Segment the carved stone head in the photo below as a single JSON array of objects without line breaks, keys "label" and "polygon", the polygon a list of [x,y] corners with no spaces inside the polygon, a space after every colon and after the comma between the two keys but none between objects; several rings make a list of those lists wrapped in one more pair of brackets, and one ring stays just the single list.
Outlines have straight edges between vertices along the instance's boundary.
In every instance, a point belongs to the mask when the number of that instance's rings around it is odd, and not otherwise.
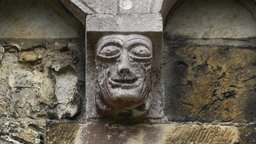
[{"label": "carved stone head", "polygon": [[98,75],[98,81],[100,88],[100,96],[104,103],[113,109],[118,109],[122,110],[127,109],[132,109],[142,105],[148,99],[151,86],[150,78],[151,72],[151,65],[153,53],[152,50],[152,44],[151,40],[147,37],[142,35],[134,34],[124,35],[118,34],[114,34],[105,36],[100,39],[97,44],[96,57],[96,67]]}]

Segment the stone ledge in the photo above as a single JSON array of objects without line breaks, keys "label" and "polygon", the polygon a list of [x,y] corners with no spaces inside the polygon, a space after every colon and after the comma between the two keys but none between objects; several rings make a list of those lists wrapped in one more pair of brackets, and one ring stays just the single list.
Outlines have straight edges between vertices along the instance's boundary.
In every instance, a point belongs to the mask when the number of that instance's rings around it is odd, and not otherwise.
[{"label": "stone ledge", "polygon": [[240,142],[240,133],[238,128],[233,126],[208,125],[188,124],[180,124],[176,123],[168,124],[161,124],[151,125],[147,124],[131,125],[130,126],[124,125],[111,125],[102,123],[98,123],[88,122],[90,123],[80,124],[71,123],[51,124],[48,128],[48,139],[47,143],[52,144],[63,144],[71,141],[76,144],[80,144],[84,143],[93,144],[99,143],[100,144],[119,144],[123,143],[130,144],[171,144],[175,143],[182,144],[192,143],[201,144],[205,144],[209,143],[214,144],[232,144]]}]

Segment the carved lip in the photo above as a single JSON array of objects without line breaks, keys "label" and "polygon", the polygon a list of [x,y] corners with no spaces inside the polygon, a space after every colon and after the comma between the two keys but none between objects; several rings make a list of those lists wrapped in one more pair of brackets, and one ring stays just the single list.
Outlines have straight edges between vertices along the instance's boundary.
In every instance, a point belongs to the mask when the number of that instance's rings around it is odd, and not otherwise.
[{"label": "carved lip", "polygon": [[131,78],[112,78],[111,80],[115,82],[123,84],[121,83],[124,83],[131,84],[137,81],[138,79],[135,77]]},{"label": "carved lip", "polygon": [[114,78],[110,79],[109,77],[108,81],[109,83],[112,87],[113,88],[118,88],[131,89],[139,86],[142,80],[138,78],[120,78],[122,79]]}]

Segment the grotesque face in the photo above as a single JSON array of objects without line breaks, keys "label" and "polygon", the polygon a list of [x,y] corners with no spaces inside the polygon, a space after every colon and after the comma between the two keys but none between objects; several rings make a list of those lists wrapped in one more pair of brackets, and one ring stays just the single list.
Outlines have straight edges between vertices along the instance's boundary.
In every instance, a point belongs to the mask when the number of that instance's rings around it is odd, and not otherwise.
[{"label": "grotesque face", "polygon": [[102,37],[97,43],[96,60],[96,68],[98,72],[98,80],[100,88],[101,94],[102,99],[110,106],[114,108],[133,108],[140,105],[145,102],[148,97],[149,92],[150,88],[150,74],[152,55],[152,43],[150,39],[142,35],[133,34],[127,35],[119,35],[115,34]]}]

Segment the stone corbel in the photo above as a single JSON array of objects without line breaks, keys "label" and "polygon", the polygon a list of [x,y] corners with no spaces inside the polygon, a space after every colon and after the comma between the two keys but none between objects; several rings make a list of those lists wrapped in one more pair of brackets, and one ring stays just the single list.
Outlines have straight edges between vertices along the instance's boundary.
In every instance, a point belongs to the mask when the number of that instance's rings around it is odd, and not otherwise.
[{"label": "stone corbel", "polygon": [[88,15],[86,22],[87,32],[86,67],[86,98],[87,102],[86,109],[87,110],[86,114],[87,118],[107,117],[116,118],[138,118],[142,117],[158,119],[163,117],[163,85],[161,75],[160,63],[162,51],[162,19],[160,14],[132,14],[128,15],[124,14],[116,15],[96,14],[94,15]]},{"label": "stone corbel", "polygon": [[135,0],[115,0],[111,1],[87,0],[62,0],[65,6],[78,18],[85,24],[86,30],[86,55],[85,53],[86,61],[86,119],[92,119],[104,117],[113,118],[135,118],[160,119],[164,117],[163,110],[163,100],[164,96],[163,92],[162,71],[160,67],[160,63],[162,55],[162,44],[163,22],[162,18],[164,13],[159,13],[164,11],[162,6],[163,0],[154,1],[150,0],[143,2]]}]

